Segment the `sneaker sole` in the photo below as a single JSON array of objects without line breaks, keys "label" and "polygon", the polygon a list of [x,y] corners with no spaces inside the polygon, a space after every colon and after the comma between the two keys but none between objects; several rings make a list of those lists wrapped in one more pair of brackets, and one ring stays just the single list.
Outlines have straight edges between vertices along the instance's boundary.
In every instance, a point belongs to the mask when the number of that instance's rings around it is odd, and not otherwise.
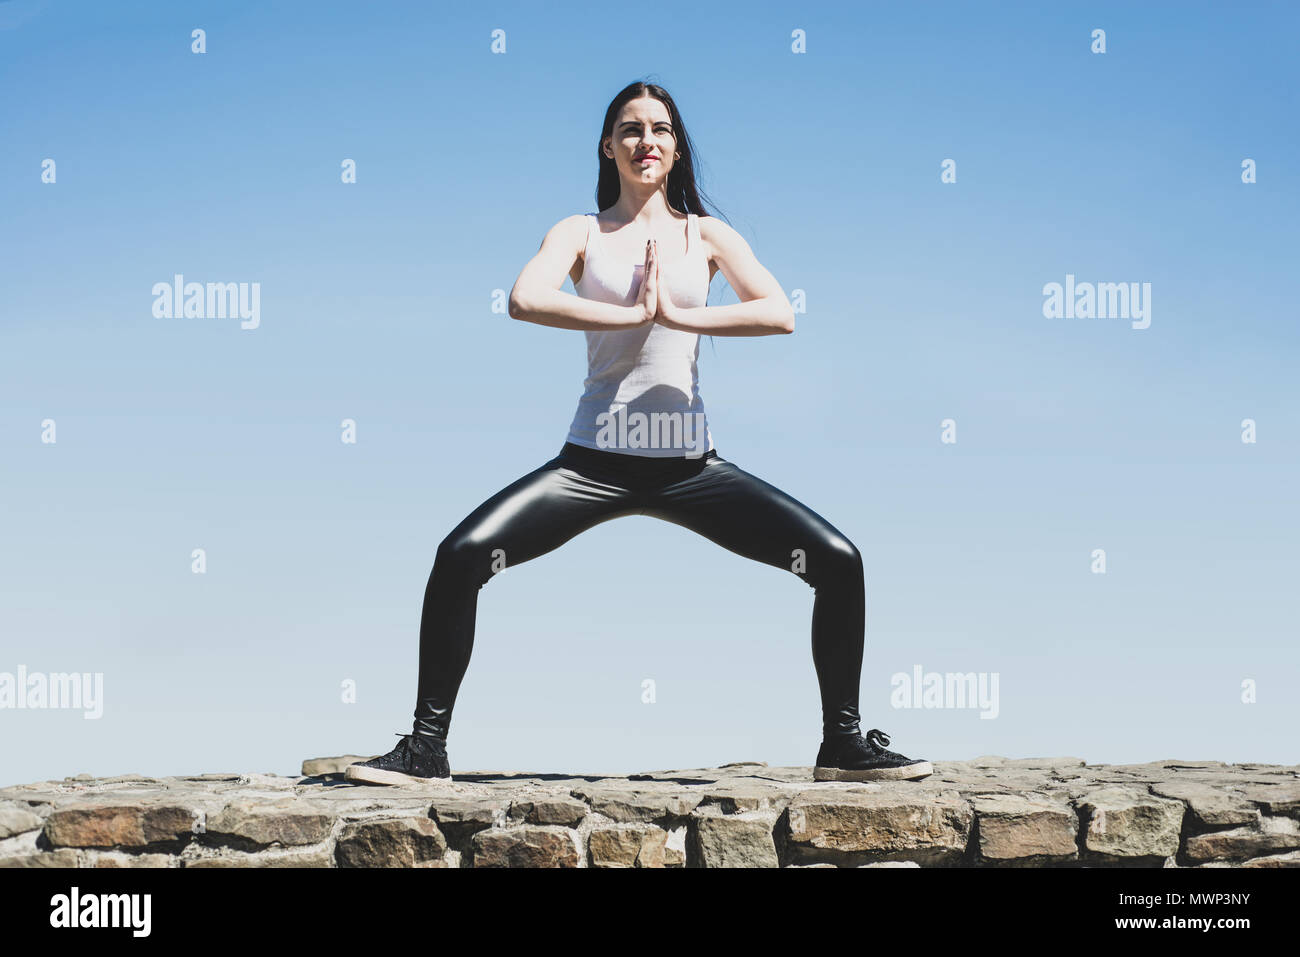
[{"label": "sneaker sole", "polygon": [[426,783],[450,780],[450,776],[444,777],[433,776],[425,777],[410,775],[399,772],[362,766],[356,764],[347,766],[344,775],[344,780],[386,785],[426,784]]},{"label": "sneaker sole", "polygon": [[919,779],[933,774],[933,768],[930,762],[922,761],[917,763],[896,767],[875,768],[858,770],[849,770],[836,768],[814,767],[814,781],[886,781]]}]

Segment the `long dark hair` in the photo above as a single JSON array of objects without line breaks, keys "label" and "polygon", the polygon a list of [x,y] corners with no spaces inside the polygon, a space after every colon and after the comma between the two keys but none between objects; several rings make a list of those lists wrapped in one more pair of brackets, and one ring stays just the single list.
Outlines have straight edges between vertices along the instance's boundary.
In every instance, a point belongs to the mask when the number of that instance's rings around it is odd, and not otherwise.
[{"label": "long dark hair", "polygon": [[601,144],[613,134],[613,125],[623,106],[628,102],[648,95],[661,101],[668,110],[681,158],[675,161],[666,183],[666,196],[669,206],[679,212],[706,216],[711,215],[704,207],[696,181],[694,165],[694,148],[675,102],[670,94],[658,84],[636,81],[627,85],[616,95],[607,108],[600,137],[596,146],[598,162],[598,179],[596,193],[597,210],[602,211],[614,205],[620,195],[621,185],[615,160],[604,155]]}]

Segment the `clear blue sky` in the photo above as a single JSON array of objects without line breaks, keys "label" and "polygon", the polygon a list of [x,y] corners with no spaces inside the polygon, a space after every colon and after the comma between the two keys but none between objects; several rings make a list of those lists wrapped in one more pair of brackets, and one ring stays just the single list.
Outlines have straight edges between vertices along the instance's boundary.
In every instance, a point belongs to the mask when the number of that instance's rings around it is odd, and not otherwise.
[{"label": "clear blue sky", "polygon": [[[702,187],[789,293],[807,295],[794,335],[701,342],[701,391],[719,453],[824,514],[863,551],[868,589],[862,718],[915,758],[1075,755],[1097,763],[1172,758],[1299,762],[1297,324],[1297,9],[1292,3],[1180,4],[529,4],[146,2],[112,4],[8,0],[0,19],[0,671],[103,673],[103,718],[62,710],[0,710],[0,784],[85,773],[295,772],[304,757],[386,751],[411,724],[422,596],[437,544],[476,504],[560,450],[586,373],[583,334],[517,322],[491,309],[556,220],[594,208],[596,138],[607,103],[626,82],[650,76],[674,93],[699,153]],[[812,764],[822,718],[808,640],[813,593],[796,575],[746,561],[676,526],[637,516],[605,524],[489,582],[480,595],[476,646],[450,729],[452,767],[625,772],[750,760]],[[194,281],[260,282],[262,321],[155,319],[151,287],[179,273]],[[1044,284],[1077,281],[1152,283],[1152,323],[1043,317]],[[891,675],[923,670],[999,674],[999,711],[891,708]],[[190,573],[192,549],[207,550],[207,574]],[[719,275],[709,302],[737,301]],[[341,420],[357,421],[357,444],[340,442]],[[207,53],[190,52],[192,29],[206,30]],[[1106,53],[1090,53],[1092,29],[1106,30]],[[957,420],[957,444],[939,441],[946,418]],[[357,183],[340,182],[342,160],[356,160]],[[794,29],[807,31],[807,53],[790,52]],[[1257,443],[1240,441],[1244,418],[1257,422]],[[1241,183],[1243,159],[1256,161],[1257,183]],[[944,159],[957,162],[957,182],[939,181]],[[505,30],[506,53],[491,53],[492,30]]]}]

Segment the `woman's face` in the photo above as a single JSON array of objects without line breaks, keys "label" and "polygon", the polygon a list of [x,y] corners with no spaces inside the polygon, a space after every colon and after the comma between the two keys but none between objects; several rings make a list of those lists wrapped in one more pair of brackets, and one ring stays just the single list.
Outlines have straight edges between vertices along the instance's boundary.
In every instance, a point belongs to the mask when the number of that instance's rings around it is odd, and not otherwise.
[{"label": "woman's face", "polygon": [[614,159],[621,178],[644,184],[661,184],[665,182],[674,162],[674,154],[677,147],[675,133],[668,110],[664,103],[653,97],[647,96],[626,102],[615,121],[611,135],[606,144],[605,153]]}]

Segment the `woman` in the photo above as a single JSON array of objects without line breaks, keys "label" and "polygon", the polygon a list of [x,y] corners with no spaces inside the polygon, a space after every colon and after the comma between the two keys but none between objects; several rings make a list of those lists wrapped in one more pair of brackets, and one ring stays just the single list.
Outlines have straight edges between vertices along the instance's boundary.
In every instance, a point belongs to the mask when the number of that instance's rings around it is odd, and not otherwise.
[{"label": "woman", "polygon": [[[876,729],[860,734],[858,704],[865,610],[863,565],[858,550],[844,535],[806,506],[716,454],[705,417],[696,377],[700,334],[750,336],[793,332],[793,310],[783,290],[734,230],[705,213],[694,182],[691,145],[673,99],[660,86],[636,82],[622,90],[607,109],[599,145],[598,214],[573,215],[554,225],[513,286],[508,311],[513,318],[586,333],[590,372],[566,441],[557,456],[491,497],[460,523],[440,545],[423,600],[415,726],[391,752],[347,767],[346,779],[391,785],[451,777],[445,745],[455,698],[471,654],[478,591],[496,571],[541,556],[596,524],[624,515],[650,515],[684,526],[745,557],[796,572],[816,591],[812,617],[812,651],[821,694],[823,741],[814,766],[816,780],[902,780],[928,776],[931,764],[882,749],[890,740]],[[720,270],[742,301],[732,306],[706,306],[707,287]],[[577,294],[560,291],[567,273]]]}]

